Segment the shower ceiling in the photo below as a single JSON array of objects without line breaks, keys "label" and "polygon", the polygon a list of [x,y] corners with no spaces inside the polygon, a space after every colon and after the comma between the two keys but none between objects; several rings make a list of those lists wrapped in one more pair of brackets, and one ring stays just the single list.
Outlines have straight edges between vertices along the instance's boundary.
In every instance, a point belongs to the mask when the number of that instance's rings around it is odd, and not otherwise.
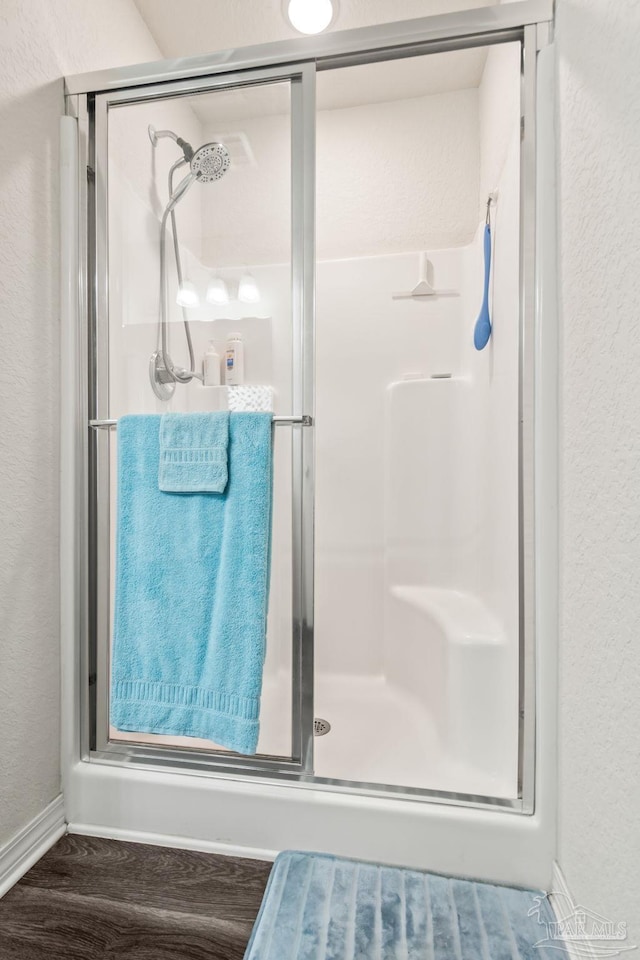
[{"label": "shower ceiling", "polygon": [[[183,0],[179,5],[173,0],[134,0],[164,57],[176,58],[204,54],[218,50],[300,37],[283,19],[281,0],[215,0]],[[346,84],[341,70],[324,76],[317,102],[320,109],[336,109],[374,102],[386,102],[479,86],[486,57],[485,49],[470,49],[412,59],[395,61],[391,64],[373,64],[359,69],[357,87],[353,82]],[[486,5],[486,0],[343,0],[337,22],[330,32],[398,20],[451,12]],[[241,91],[234,91],[225,110],[225,95],[219,92],[213,104],[205,97],[194,106],[202,121],[220,123],[228,119],[238,120],[254,116],[287,112],[288,105],[271,85],[257,97],[255,88],[243,108]]]}]

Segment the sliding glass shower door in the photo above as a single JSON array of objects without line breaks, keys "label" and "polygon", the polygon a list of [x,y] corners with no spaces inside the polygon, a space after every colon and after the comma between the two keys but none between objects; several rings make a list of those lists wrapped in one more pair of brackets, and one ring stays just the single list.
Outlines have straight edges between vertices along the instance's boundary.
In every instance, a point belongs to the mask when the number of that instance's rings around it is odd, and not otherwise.
[{"label": "sliding glass shower door", "polygon": [[[121,90],[92,99],[95,136],[93,179],[96,290],[93,314],[90,382],[92,531],[90,548],[95,570],[91,624],[96,679],[94,748],[98,753],[159,756],[176,762],[197,756],[261,771],[312,770],[312,530],[310,525],[312,400],[313,214],[313,73],[303,66]],[[116,520],[117,419],[125,414],[226,409],[230,402],[224,367],[203,379],[204,354],[224,356],[229,337],[243,339],[245,392],[235,390],[233,402],[273,411],[274,461],[273,536],[267,646],[258,750],[254,758],[238,757],[211,741],[118,731],[110,722],[109,696]]]}]

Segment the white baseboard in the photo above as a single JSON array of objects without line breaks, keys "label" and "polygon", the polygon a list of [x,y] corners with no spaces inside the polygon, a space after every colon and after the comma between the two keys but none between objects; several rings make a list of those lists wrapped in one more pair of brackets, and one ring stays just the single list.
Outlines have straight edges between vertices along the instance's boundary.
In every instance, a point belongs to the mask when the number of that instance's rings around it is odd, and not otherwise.
[{"label": "white baseboard", "polygon": [[273,861],[279,851],[228,844],[221,842],[197,840],[191,838],[110,827],[103,827],[92,824],[74,823],[68,823],[68,833],[137,843],[148,844],[222,855],[240,858]]},{"label": "white baseboard", "polygon": [[15,836],[0,848],[0,898],[49,850],[66,831],[63,800],[62,794],[53,801]]}]

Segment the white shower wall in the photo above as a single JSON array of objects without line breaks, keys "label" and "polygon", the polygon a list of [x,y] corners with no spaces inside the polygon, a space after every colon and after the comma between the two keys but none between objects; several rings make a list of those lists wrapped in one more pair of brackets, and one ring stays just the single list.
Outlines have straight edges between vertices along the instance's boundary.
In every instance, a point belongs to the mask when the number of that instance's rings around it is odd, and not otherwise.
[{"label": "white shower wall", "polygon": [[392,301],[391,292],[412,289],[417,279],[419,253],[323,262],[318,265],[316,471],[316,713],[332,723],[335,733],[316,742],[317,772],[322,775],[506,796],[517,794],[518,690],[518,341],[517,150],[503,173],[495,217],[494,336],[481,354],[473,348],[473,328],[481,299],[483,223],[471,246],[427,252],[436,288],[460,291],[460,297]]},{"label": "white shower wall", "polygon": [[[473,169],[470,207],[464,204],[458,227],[470,216],[474,226],[443,250],[448,233],[439,223],[434,180],[411,166],[413,151],[440,149],[439,126],[426,124],[425,102],[415,101],[415,125],[405,123],[397,183],[378,158],[389,129],[373,106],[368,117],[370,139],[358,128],[363,148],[359,163],[369,180],[366,196],[354,171],[350,176],[358,202],[348,206],[352,216],[336,219],[348,236],[333,243],[332,250],[353,249],[356,257],[318,264],[317,330],[316,517],[316,713],[332,723],[332,734],[316,741],[316,772],[322,776],[515,798],[518,788],[519,591],[518,520],[519,167],[518,48],[510,45],[498,54],[490,50],[472,117],[463,117]],[[482,353],[473,348],[473,329],[481,301],[484,216],[488,191],[498,195],[491,214],[494,241],[491,304],[494,335]],[[394,291],[411,290],[418,280],[419,247],[428,253],[430,282],[438,289],[458,291],[460,296],[421,301],[390,299]],[[333,155],[319,137],[319,177],[334,178]],[[327,198],[319,207],[320,229],[333,230]],[[374,248],[385,228],[389,237],[380,257],[357,256]],[[405,210],[402,200],[410,195],[417,202]],[[440,155],[447,155],[449,126]],[[397,202],[385,207],[387,190]],[[396,116],[407,117],[396,103]]]},{"label": "white shower wall", "polygon": [[[393,291],[410,289],[416,281],[419,253],[318,263],[316,421],[316,713],[334,723],[335,734],[316,742],[319,775],[399,782],[408,785],[514,795],[517,760],[518,621],[517,588],[517,287],[503,281],[517,263],[517,247],[509,239],[518,223],[506,192],[496,222],[493,316],[495,334],[488,349],[479,354],[472,347],[472,333],[481,293],[481,226],[471,246],[428,252],[436,287],[460,291],[460,296],[424,302],[391,301]],[[473,702],[458,703],[443,695],[452,719],[458,718],[458,743],[476,744],[498,727],[501,735],[489,737],[484,769],[461,769],[443,757],[442,718],[432,714],[439,652],[427,643],[428,624],[407,627],[389,602],[392,588],[418,586],[463,592],[497,626],[491,639],[499,648],[498,662],[489,664],[489,684],[472,684]],[[278,468],[274,491],[274,559],[260,753],[285,754],[289,743],[291,638],[289,428],[278,428]],[[212,335],[221,340],[232,327],[241,329],[245,338],[248,382],[274,384],[278,413],[290,412],[289,268],[285,265],[249,266],[262,291],[261,317],[243,317],[237,304],[225,311],[237,316],[193,322],[193,333],[198,357]],[[372,768],[357,775],[359,749],[352,754],[348,737],[341,756],[323,756],[340,745],[335,694],[351,706],[343,723],[354,726],[357,711],[372,712],[371,696],[382,697],[387,683],[401,700],[411,697],[419,707],[415,721],[423,763],[415,759],[413,742],[395,770]],[[155,324],[130,324],[119,330],[121,380],[112,380],[112,413],[218,408],[224,391],[195,384],[179,389],[168,406],[155,399],[146,380],[147,361],[154,344]],[[453,458],[447,469],[434,448],[434,432],[413,430],[405,417],[400,449],[421,453],[427,471],[423,490],[393,489],[390,466],[394,453],[389,421],[394,393],[426,386],[428,395],[411,404],[416,426],[431,419]],[[424,564],[400,570],[392,547],[402,509],[409,520],[415,506],[413,528],[424,525],[427,554],[430,516],[442,517],[449,559],[437,548]],[[498,704],[505,723],[469,724],[467,718],[484,704]],[[457,411],[447,406],[452,390],[463,395]],[[454,517],[460,536],[452,539],[446,518]],[[175,323],[171,335],[181,336],[180,324]],[[451,379],[429,379],[446,373]]]},{"label": "white shower wall", "polygon": [[[517,793],[519,611],[518,606],[518,121],[508,97],[493,116],[498,82],[516,81],[517,51],[510,46],[497,65],[490,52],[481,88],[320,112],[318,119],[319,262],[317,267],[315,637],[316,713],[332,722],[332,735],[316,740],[317,775],[508,797]],[[229,111],[214,128],[191,101],[125,107],[113,113],[110,183],[110,415],[226,407],[225,389],[180,385],[168,405],[154,397],[148,381],[148,363],[157,341],[159,218],[166,195],[166,174],[176,146],[165,140],[154,152],[146,134],[147,124],[175,129],[196,145],[228,131],[247,135],[251,156],[217,185],[194,187],[178,210],[184,270],[203,295],[213,269],[234,289],[243,271],[251,270],[262,293],[259,305],[237,303],[190,311],[197,367],[211,338],[222,352],[226,334],[239,329],[245,340],[247,382],[273,385],[276,413],[290,414],[292,357],[288,203],[289,165],[288,119],[280,113],[234,119]],[[288,427],[276,429],[273,568],[259,753],[286,756],[290,750],[291,686],[291,433]],[[473,328],[482,295],[482,224],[477,218],[487,185],[499,195],[494,210],[493,338],[481,354],[473,349]],[[432,284],[460,295],[424,301],[392,300],[393,292],[411,289],[417,281],[420,250],[426,247]],[[186,365],[182,317],[170,296],[171,357]],[[112,437],[112,490],[115,497],[115,441]],[[204,742],[173,740],[182,746],[208,746]]]},{"label": "white shower wall", "polygon": [[[480,143],[478,89],[472,88],[382,103],[368,103],[340,109],[319,110],[317,116],[317,254],[320,260],[390,254],[416,249],[423,244],[440,247],[469,243],[474,234],[477,217]],[[206,140],[228,131],[245,135],[256,161],[235,172],[242,181],[242,203],[229,191],[210,189],[202,192],[205,232],[202,258],[211,267],[237,266],[246,263],[276,263],[285,261],[290,255],[290,223],[281,215],[288,202],[287,166],[289,161],[288,118],[283,115],[230,118],[205,128]],[[356,77],[343,81],[365,99]],[[328,76],[321,74],[319,84]]]}]

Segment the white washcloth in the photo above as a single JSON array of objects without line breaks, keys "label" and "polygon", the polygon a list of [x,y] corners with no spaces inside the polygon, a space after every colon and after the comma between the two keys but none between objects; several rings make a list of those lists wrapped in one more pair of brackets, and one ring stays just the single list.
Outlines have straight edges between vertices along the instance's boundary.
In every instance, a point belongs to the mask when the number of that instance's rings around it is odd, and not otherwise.
[{"label": "white washcloth", "polygon": [[245,384],[237,386],[228,386],[228,405],[230,411],[239,412],[272,412],[274,405],[274,392],[273,387],[266,385]]}]

